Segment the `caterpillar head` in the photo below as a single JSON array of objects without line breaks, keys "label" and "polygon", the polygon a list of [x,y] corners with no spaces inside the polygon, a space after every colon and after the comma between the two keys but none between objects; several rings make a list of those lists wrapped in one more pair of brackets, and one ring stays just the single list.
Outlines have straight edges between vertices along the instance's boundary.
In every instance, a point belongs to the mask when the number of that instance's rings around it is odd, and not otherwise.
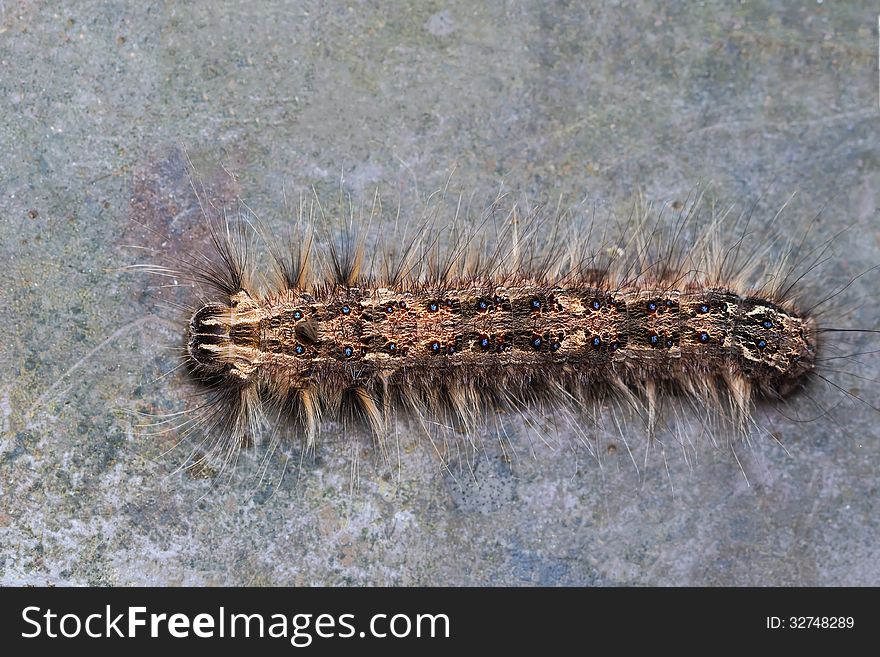
[{"label": "caterpillar head", "polygon": [[194,374],[201,377],[227,377],[247,380],[258,364],[260,329],[260,319],[257,305],[245,290],[230,296],[228,304],[213,302],[207,303],[195,311],[188,325],[186,351]]}]

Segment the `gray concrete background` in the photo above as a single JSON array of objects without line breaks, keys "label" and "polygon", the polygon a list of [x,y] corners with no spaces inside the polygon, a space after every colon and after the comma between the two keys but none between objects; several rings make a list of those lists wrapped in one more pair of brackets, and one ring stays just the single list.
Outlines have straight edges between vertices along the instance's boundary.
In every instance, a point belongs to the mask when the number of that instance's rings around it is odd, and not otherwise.
[{"label": "gray concrete background", "polygon": [[[489,195],[499,184],[531,198],[583,199],[621,207],[638,192],[655,201],[683,198],[701,180],[721,202],[759,203],[756,216],[770,218],[793,190],[800,193],[782,225],[796,232],[821,208],[820,238],[852,225],[836,249],[832,272],[855,275],[880,261],[876,191],[880,182],[876,6],[872,3],[676,3],[676,9],[636,1],[587,6],[567,2],[281,3],[16,2],[0,0],[0,247],[4,328],[0,360],[0,584],[556,584],[789,585],[880,584],[877,481],[880,470],[879,413],[861,404],[841,404],[832,419],[801,423],[775,418],[782,447],[765,438],[737,451],[749,483],[730,449],[699,448],[687,459],[673,448],[636,470],[624,448],[609,454],[605,437],[596,438],[602,463],[564,439],[549,447],[513,432],[517,455],[509,466],[491,443],[476,458],[476,476],[443,474],[428,446],[406,450],[400,475],[389,479],[362,443],[358,490],[349,490],[350,440],[325,441],[316,460],[279,478],[281,456],[270,463],[270,483],[253,484],[259,455],[243,459],[241,476],[222,484],[175,472],[170,438],[138,435],[122,408],[176,408],[183,388],[174,378],[149,384],[171,362],[180,332],[157,315],[141,279],[117,269],[132,260],[133,219],[180,234],[170,217],[189,203],[183,149],[212,189],[239,195],[276,226],[284,217],[284,193],[339,187],[363,201],[377,186],[407,195],[438,189],[454,167],[460,187]],[[846,291],[861,303],[850,325],[877,326],[877,276],[867,275]],[[877,358],[866,354],[841,367],[872,380],[878,377]],[[846,387],[878,406],[877,383],[847,378]],[[840,399],[824,388],[801,411]],[[863,351],[877,342],[852,340]]]}]

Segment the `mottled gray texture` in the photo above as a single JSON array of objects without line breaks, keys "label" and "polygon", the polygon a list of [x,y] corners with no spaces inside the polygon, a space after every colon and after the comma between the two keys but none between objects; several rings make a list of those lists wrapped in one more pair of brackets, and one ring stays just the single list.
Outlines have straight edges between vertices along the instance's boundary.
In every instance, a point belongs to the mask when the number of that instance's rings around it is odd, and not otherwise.
[{"label": "mottled gray texture", "polygon": [[[510,466],[490,439],[471,476],[465,467],[443,475],[429,445],[406,450],[401,475],[385,478],[367,443],[361,443],[359,489],[350,491],[350,450],[342,440],[324,442],[316,460],[278,480],[279,458],[270,463],[270,482],[248,483],[259,457],[247,458],[230,484],[173,473],[172,438],[137,435],[123,409],[176,406],[182,390],[174,378],[149,382],[171,363],[180,335],[144,293],[143,281],[117,268],[144,258],[131,250],[134,219],[182,237],[173,213],[192,215],[182,150],[213,189],[240,194],[275,226],[283,217],[283,196],[311,188],[331,195],[345,170],[345,190],[364,202],[376,186],[408,197],[438,189],[455,166],[455,185],[489,196],[502,180],[515,194],[623,208],[639,191],[649,200],[683,199],[702,180],[720,202],[758,203],[756,217],[770,219],[792,190],[800,193],[783,225],[802,230],[820,208],[819,240],[848,225],[831,271],[857,273],[879,262],[877,191],[880,182],[876,4],[870,3],[680,3],[677,11],[643,3],[508,2],[481,8],[472,2],[120,3],[93,1],[39,3],[4,0],[0,4],[0,246],[4,329],[0,357],[0,584],[70,584],[880,584],[877,480],[880,473],[880,413],[858,404],[841,406],[835,418],[800,424],[774,418],[784,449],[765,438],[738,450],[748,482],[729,448],[698,448],[686,462],[677,448],[668,449],[668,468],[657,446],[637,471],[624,447],[608,453],[609,436],[598,437],[601,464],[568,436],[547,447],[513,428],[516,453]],[[864,304],[847,323],[877,325],[877,274],[862,278],[847,292]],[[878,377],[876,356],[841,365],[870,378]],[[849,380],[870,403],[880,404],[876,382]],[[816,392],[820,404],[839,400],[828,390]],[[220,171],[221,163],[239,178],[234,186]]]}]

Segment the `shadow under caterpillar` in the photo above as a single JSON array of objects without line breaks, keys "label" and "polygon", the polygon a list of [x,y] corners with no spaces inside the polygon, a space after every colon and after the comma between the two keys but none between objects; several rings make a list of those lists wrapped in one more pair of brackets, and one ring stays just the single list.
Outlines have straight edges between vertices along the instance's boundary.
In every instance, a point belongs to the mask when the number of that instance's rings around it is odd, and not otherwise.
[{"label": "shadow under caterpillar", "polygon": [[[176,256],[171,267],[155,264],[133,266],[161,276],[193,281],[205,292],[188,310],[181,360],[204,398],[175,428],[197,439],[189,468],[234,462],[242,445],[300,438],[305,452],[313,450],[329,422],[345,434],[367,428],[384,459],[391,460],[389,440],[400,423],[417,428],[444,458],[450,441],[471,442],[501,414],[514,414],[535,429],[546,420],[569,425],[587,445],[584,428],[610,411],[619,427],[618,411],[637,416],[649,438],[687,411],[700,419],[714,443],[748,438],[757,427],[755,408],[763,403],[782,408],[790,397],[820,378],[859,402],[863,401],[822,374],[829,360],[853,356],[831,355],[825,336],[833,332],[877,333],[872,329],[824,326],[821,311],[856,279],[819,295],[805,296],[804,277],[825,263],[834,238],[807,247],[810,228],[781,252],[773,240],[750,244],[752,212],[707,215],[700,194],[674,209],[639,208],[621,228],[596,218],[581,220],[572,212],[521,211],[501,196],[476,218],[461,213],[460,196],[450,218],[430,211],[395,232],[392,247],[378,240],[370,250],[365,236],[382,206],[376,197],[366,221],[349,212],[330,218],[318,200],[301,200],[299,216],[285,241],[272,236],[241,201],[232,216],[204,202],[201,207],[211,246],[207,252]],[[264,241],[271,259],[268,279],[252,258],[254,238]]]}]

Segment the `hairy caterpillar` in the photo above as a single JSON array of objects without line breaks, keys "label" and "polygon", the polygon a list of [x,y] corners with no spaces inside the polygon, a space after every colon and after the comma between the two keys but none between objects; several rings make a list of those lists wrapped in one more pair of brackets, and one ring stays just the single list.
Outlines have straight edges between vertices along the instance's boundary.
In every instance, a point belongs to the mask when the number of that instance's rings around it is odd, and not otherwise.
[{"label": "hairy caterpillar", "polygon": [[[356,220],[353,210],[330,218],[317,201],[301,201],[299,219],[284,243],[270,236],[243,203],[231,215],[205,203],[202,208],[210,246],[206,253],[175,256],[171,267],[152,264],[139,267],[158,275],[192,280],[203,289],[203,297],[187,309],[182,361],[205,397],[175,428],[195,437],[194,466],[234,461],[242,444],[265,441],[274,446],[289,436],[311,451],[329,425],[344,436],[365,426],[384,458],[389,458],[389,438],[402,423],[442,448],[452,440],[467,443],[487,427],[497,426],[498,413],[516,416],[540,431],[564,422],[577,433],[608,411],[635,414],[650,437],[686,410],[700,418],[714,442],[721,436],[747,438],[757,427],[755,405],[781,403],[819,377],[828,355],[824,335],[842,329],[821,324],[821,309],[841,291],[835,287],[819,298],[804,298],[802,277],[824,263],[831,241],[809,246],[804,234],[775,259],[772,241],[755,249],[749,244],[751,213],[707,215],[701,198],[658,211],[647,209],[632,216],[622,229],[566,213],[521,212],[499,197],[476,220],[460,213],[460,199],[449,218],[430,212],[367,249],[366,236],[381,206],[376,199],[367,219]],[[252,242],[259,233],[272,259],[262,267],[252,261]]]}]

